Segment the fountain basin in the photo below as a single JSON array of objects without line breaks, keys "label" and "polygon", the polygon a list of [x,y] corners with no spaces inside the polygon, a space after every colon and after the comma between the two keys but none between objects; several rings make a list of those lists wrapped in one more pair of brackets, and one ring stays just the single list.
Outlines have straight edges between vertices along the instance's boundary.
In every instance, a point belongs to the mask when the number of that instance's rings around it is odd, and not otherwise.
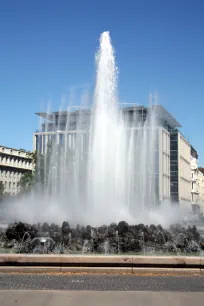
[{"label": "fountain basin", "polygon": [[27,267],[28,269],[33,267],[34,269],[38,267],[51,268],[56,268],[57,272],[74,271],[80,271],[84,270],[88,271],[96,268],[100,270],[105,268],[105,270],[112,269],[126,269],[132,273],[133,269],[142,268],[150,268],[185,269],[197,269],[201,270],[204,269],[204,257],[196,256],[193,257],[183,256],[123,256],[117,255],[119,256],[102,256],[104,255],[99,256],[91,255],[87,256],[75,255],[50,255],[16,254],[0,254],[0,271],[5,270],[5,268],[17,267],[18,268],[23,268]]},{"label": "fountain basin", "polygon": [[154,275],[158,276],[167,275],[204,275],[204,258],[200,257],[172,256],[99,256],[92,255],[86,256],[77,255],[75,256],[67,255],[36,255],[30,254],[26,255],[22,254],[0,254],[0,273],[47,273],[51,274],[55,273],[88,274],[121,274],[144,275],[149,276]]}]

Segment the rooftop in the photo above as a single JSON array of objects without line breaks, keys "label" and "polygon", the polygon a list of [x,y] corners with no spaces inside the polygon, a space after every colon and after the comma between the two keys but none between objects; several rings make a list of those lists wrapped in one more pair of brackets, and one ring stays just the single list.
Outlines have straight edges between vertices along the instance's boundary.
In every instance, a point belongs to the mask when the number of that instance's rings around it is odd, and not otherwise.
[{"label": "rooftop", "polygon": [[204,168],[202,167],[197,168],[200,169],[198,170],[204,174]]},{"label": "rooftop", "polygon": [[[148,107],[136,104],[130,103],[122,103],[121,102],[120,107],[123,111],[138,111],[147,110],[152,108],[155,112],[158,118],[160,118],[164,123],[168,124],[171,128],[181,127],[180,123],[161,105],[155,105]],[[42,118],[52,122],[55,121],[57,122],[61,117],[61,120],[66,119],[67,116],[72,116],[72,117],[80,115],[81,113],[89,115],[91,110],[91,108],[76,107],[69,107],[71,108],[67,111],[61,111],[48,113],[44,112],[39,112],[35,114],[39,116]]]},{"label": "rooftop", "polygon": [[5,154],[9,155],[18,156],[28,159],[32,159],[33,158],[29,155],[32,153],[23,149],[19,149],[7,147],[2,145],[0,145],[0,152],[1,154]]},{"label": "rooftop", "polygon": [[178,121],[161,105],[154,105],[152,106],[158,116],[164,120],[169,123],[170,126],[175,128],[178,127],[182,127]]}]

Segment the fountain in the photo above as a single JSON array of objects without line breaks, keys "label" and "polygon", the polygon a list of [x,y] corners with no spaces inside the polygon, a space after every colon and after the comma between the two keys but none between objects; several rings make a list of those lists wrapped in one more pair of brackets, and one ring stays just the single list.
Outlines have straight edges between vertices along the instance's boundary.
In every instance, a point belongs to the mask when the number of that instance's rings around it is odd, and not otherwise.
[{"label": "fountain", "polygon": [[33,248],[33,253],[43,253],[48,254],[49,250],[51,252],[54,248],[55,243],[53,239],[49,237],[36,237],[31,241],[31,245]]},{"label": "fountain", "polygon": [[[174,253],[191,252],[200,253],[204,247],[204,243],[195,227],[184,228],[174,225],[167,231],[160,226],[139,224],[133,225],[138,221],[150,224],[151,216],[155,217],[155,210],[158,205],[156,190],[157,180],[156,167],[158,154],[157,147],[157,135],[158,127],[153,105],[144,121],[139,120],[135,111],[132,118],[127,117],[119,105],[117,94],[117,68],[115,62],[114,52],[108,32],[103,32],[100,39],[100,47],[96,57],[97,66],[96,83],[92,109],[85,110],[83,107],[77,111],[59,112],[58,127],[45,123],[45,131],[53,132],[53,136],[45,145],[45,154],[38,156],[38,162],[36,168],[36,185],[30,194],[26,194],[21,200],[14,204],[9,216],[15,211],[15,219],[33,222],[54,222],[63,226],[45,223],[37,226],[19,223],[9,227],[0,239],[0,243],[5,247],[15,249],[16,242],[23,244],[23,252],[50,253],[68,253],[87,254],[138,253],[145,255],[159,252]],[[65,121],[66,129],[61,132],[61,127]],[[150,105],[154,102],[154,98],[150,95]],[[61,223],[65,219],[71,223],[65,222]],[[75,118],[73,127],[73,114]],[[168,210],[174,210],[170,206]]]},{"label": "fountain", "polygon": [[[107,255],[114,254],[133,254],[144,255],[173,254],[179,255],[186,254],[190,254],[203,255],[204,248],[203,239],[195,227],[183,228],[179,225],[172,225],[168,230],[161,227],[161,225],[157,226],[140,224],[138,225],[129,225],[125,222],[119,222],[113,229],[113,223],[105,227],[83,227],[79,228],[69,227],[69,237],[72,237],[68,241],[64,241],[63,235],[50,237],[41,232],[34,232],[35,225],[18,226],[18,224],[10,225],[6,232],[1,234],[0,241],[0,246],[9,252],[12,251],[17,253],[64,254],[98,255],[103,254]],[[53,225],[45,224],[50,233]],[[58,229],[62,234],[63,228],[63,223]]]},{"label": "fountain", "polygon": [[[54,132],[44,145],[44,154],[38,157],[38,162],[36,168],[36,185],[33,191],[15,204],[15,219],[33,222],[39,221],[62,222],[65,216],[74,224],[88,224],[97,225],[126,220],[130,222],[140,221],[144,222],[151,217],[151,213],[157,206],[156,183],[158,179],[155,168],[158,153],[156,149],[157,135],[158,128],[153,105],[142,122],[135,111],[131,119],[120,105],[117,94],[117,70],[114,52],[111,42],[109,32],[103,32],[100,38],[100,46],[96,56],[96,84],[93,99],[93,107],[88,109],[82,106],[77,109],[68,108],[68,112],[59,112],[57,126],[46,122],[44,127],[46,132]],[[150,96],[150,104],[153,104],[154,97]],[[9,216],[14,212],[10,211]],[[48,114],[52,118],[52,113]]]},{"label": "fountain", "polygon": [[25,232],[24,234],[21,242],[23,243],[26,236],[29,240],[30,239],[30,235],[29,232]]}]

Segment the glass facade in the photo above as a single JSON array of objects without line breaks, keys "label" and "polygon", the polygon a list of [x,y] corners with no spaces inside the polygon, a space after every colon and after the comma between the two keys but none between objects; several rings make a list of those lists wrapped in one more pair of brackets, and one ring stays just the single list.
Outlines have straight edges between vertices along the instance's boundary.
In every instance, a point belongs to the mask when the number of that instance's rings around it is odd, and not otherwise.
[{"label": "glass facade", "polygon": [[178,133],[179,132],[175,131],[170,134],[170,189],[171,201],[174,202],[178,202]]},{"label": "glass facade", "polygon": [[[77,110],[79,111],[67,112],[60,112],[49,114],[43,114],[45,121],[41,126],[41,130],[35,134],[36,140],[36,150],[44,155],[46,152],[48,142],[56,143],[65,147],[65,150],[70,149],[74,149],[77,141],[80,142],[80,146],[82,154],[85,156],[88,149],[89,138],[88,133],[90,125],[91,115],[91,110]],[[178,190],[178,133],[177,126],[180,126],[178,122],[163,108],[158,105],[158,113],[156,108],[156,112],[157,124],[161,126],[170,133],[170,197],[172,202],[178,202],[179,197]],[[138,123],[142,125],[146,121],[149,109],[149,108],[141,106],[134,106],[132,107],[121,107],[120,113],[125,119],[127,126],[134,126],[134,122]],[[156,191],[159,198],[159,174],[157,170],[159,167],[159,161],[158,150],[155,154],[156,166],[155,164]],[[159,147],[159,142],[156,146]],[[74,132],[78,131],[78,133]]]}]

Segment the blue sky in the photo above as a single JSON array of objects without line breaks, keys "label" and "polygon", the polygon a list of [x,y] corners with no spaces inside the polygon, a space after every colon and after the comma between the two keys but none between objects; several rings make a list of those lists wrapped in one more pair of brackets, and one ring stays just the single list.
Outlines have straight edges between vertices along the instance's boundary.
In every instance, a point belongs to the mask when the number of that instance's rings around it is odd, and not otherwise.
[{"label": "blue sky", "polygon": [[116,50],[116,58],[119,69],[119,95],[121,101],[147,104],[149,91],[157,91],[159,102],[171,112],[183,126],[182,131],[198,151],[200,159],[200,165],[204,165],[204,143],[203,139],[204,125],[204,44],[203,40],[204,26],[204,0],[94,0],[65,0],[18,0],[8,1],[1,1],[0,12],[0,144],[19,148],[32,149],[32,134],[38,126],[38,120],[34,113],[46,109],[47,104],[51,102],[53,110],[58,110],[62,100],[75,104],[80,104],[80,95],[94,86],[95,70],[94,56],[98,46],[98,39],[101,32],[109,30],[111,34],[113,44]]}]

